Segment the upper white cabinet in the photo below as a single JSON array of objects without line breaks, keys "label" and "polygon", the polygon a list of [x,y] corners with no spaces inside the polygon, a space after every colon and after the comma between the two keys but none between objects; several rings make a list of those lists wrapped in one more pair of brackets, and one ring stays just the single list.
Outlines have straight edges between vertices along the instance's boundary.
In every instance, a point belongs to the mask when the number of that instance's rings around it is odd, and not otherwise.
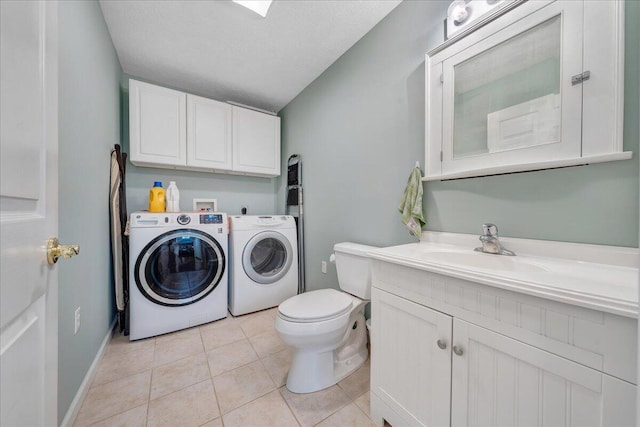
[{"label": "upper white cabinet", "polygon": [[186,94],[181,92],[133,80],[130,80],[129,90],[130,138],[130,151],[131,161],[135,164],[148,164],[170,166],[186,166]]},{"label": "upper white cabinet", "polygon": [[632,153],[622,151],[623,69],[624,51],[623,2],[565,1],[547,1],[515,2],[509,7],[501,9],[492,17],[473,26],[426,55],[426,180],[439,180],[567,166],[630,158]]},{"label": "upper white cabinet", "polygon": [[228,104],[192,95],[187,95],[187,164],[197,167],[228,170],[232,170],[232,107]]},{"label": "upper white cabinet", "polygon": [[255,111],[233,106],[233,132],[234,136],[233,155],[233,170],[259,174],[280,175],[280,118]]},{"label": "upper white cabinet", "polygon": [[271,177],[280,175],[280,118],[275,116],[213,100],[137,81],[130,79],[130,157],[132,163],[141,166],[241,174]]}]

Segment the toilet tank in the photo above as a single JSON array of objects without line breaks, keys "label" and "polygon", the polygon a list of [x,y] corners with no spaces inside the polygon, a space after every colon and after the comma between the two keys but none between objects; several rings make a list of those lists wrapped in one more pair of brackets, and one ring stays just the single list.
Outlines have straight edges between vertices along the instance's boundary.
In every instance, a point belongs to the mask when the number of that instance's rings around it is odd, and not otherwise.
[{"label": "toilet tank", "polygon": [[369,300],[371,295],[371,273],[370,260],[367,253],[379,248],[360,244],[346,242],[336,244],[334,247],[335,260],[339,285],[342,290],[353,295],[365,300]]}]

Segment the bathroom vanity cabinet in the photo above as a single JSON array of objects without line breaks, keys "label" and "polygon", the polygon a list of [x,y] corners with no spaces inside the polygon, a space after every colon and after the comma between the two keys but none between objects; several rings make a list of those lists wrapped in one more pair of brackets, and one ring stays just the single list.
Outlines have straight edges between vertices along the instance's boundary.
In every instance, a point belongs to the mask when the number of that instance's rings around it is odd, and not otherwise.
[{"label": "bathroom vanity cabinet", "polygon": [[229,173],[271,177],[280,175],[280,118],[272,115],[130,79],[129,89],[130,135],[130,157],[132,163],[139,166],[181,169],[222,173]]},{"label": "bathroom vanity cabinet", "polygon": [[372,258],[373,280],[372,299],[371,416],[381,426],[386,419],[392,426],[499,426],[514,425],[635,426],[635,413],[637,346],[637,319],[611,309],[587,308],[487,284],[482,272],[476,282],[473,274],[465,273],[466,279],[430,271],[430,267],[416,267],[429,255],[417,254],[413,260],[384,255],[382,250]]},{"label": "bathroom vanity cabinet", "polygon": [[624,2],[620,1],[545,0],[524,2],[516,0],[433,50],[427,53],[425,65],[426,81],[426,159],[425,180],[439,180],[550,168],[631,158],[632,152],[623,152],[622,139],[624,60]]}]

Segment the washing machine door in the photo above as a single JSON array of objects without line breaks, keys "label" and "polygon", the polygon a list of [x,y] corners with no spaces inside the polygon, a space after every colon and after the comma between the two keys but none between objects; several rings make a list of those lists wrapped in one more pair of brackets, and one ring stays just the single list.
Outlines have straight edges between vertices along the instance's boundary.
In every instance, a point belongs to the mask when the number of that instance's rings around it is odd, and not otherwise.
[{"label": "washing machine door", "polygon": [[290,268],[293,260],[293,256],[292,247],[288,239],[280,233],[275,231],[264,231],[252,237],[246,245],[243,252],[242,260],[244,270],[248,277],[257,283],[267,285],[276,282],[286,275]]},{"label": "washing machine door", "polygon": [[150,242],[141,252],[135,264],[135,279],[137,287],[146,298],[155,303],[167,306],[182,306],[194,303],[210,294],[220,283],[224,273],[226,264],[225,254],[219,243],[207,233],[191,229],[179,229],[162,234]]}]

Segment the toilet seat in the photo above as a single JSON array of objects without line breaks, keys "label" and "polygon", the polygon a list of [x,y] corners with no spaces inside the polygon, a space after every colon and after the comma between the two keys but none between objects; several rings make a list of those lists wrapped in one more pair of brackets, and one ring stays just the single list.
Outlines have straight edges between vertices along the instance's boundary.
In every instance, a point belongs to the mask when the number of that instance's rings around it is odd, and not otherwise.
[{"label": "toilet seat", "polygon": [[318,322],[333,319],[343,315],[351,310],[353,302],[353,297],[339,291],[332,289],[321,289],[300,294],[290,298],[282,303],[278,309],[280,317],[287,321],[299,323],[307,323]]}]

